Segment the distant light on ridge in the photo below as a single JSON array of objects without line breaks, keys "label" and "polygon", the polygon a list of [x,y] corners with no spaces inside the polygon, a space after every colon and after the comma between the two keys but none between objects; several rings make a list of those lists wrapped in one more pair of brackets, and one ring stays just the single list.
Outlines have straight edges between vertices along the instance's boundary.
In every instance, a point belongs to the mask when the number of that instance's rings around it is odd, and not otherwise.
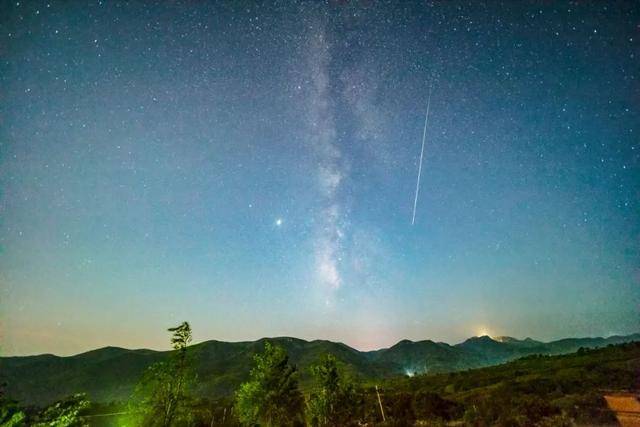
[{"label": "distant light on ridge", "polygon": [[477,331],[475,335],[479,337],[483,336],[487,336],[492,337],[492,334],[488,328],[484,327],[480,327]]}]

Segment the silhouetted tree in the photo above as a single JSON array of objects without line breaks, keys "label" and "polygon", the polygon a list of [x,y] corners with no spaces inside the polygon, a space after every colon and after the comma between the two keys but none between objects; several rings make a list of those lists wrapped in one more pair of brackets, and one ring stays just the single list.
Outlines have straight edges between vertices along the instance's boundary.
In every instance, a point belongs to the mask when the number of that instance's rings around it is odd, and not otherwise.
[{"label": "silhouetted tree", "polygon": [[184,321],[181,325],[167,330],[172,333],[171,342],[174,352],[167,361],[157,363],[149,367],[138,384],[134,393],[133,412],[137,413],[139,417],[138,423],[145,426],[170,426],[188,423],[190,416],[189,411],[185,410],[190,398],[188,392],[188,387],[192,377],[190,362],[187,352],[188,346],[192,339],[192,335],[190,325]]},{"label": "silhouetted tree", "polygon": [[235,406],[235,412],[240,422],[245,425],[282,426],[282,427],[304,425],[303,411],[304,399],[298,387],[297,374],[296,368],[288,364],[288,355],[282,347],[274,346],[267,342],[263,353],[254,356],[255,366],[251,372],[249,381],[242,384],[236,393]]}]

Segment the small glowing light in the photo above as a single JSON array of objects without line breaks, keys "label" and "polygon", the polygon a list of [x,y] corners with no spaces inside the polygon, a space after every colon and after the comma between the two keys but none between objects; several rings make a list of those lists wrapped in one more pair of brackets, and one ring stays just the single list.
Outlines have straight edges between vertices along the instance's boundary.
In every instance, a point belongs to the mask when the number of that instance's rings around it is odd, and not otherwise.
[{"label": "small glowing light", "polygon": [[283,224],[283,220],[281,218],[277,218],[275,222],[275,225],[279,227]]},{"label": "small glowing light", "polygon": [[491,337],[492,336],[491,333],[488,328],[484,327],[480,327],[477,331],[477,336],[481,337],[482,336],[487,336]]},{"label": "small glowing light", "polygon": [[413,377],[415,375],[415,371],[413,371],[409,369],[405,369],[405,375],[409,377]]}]

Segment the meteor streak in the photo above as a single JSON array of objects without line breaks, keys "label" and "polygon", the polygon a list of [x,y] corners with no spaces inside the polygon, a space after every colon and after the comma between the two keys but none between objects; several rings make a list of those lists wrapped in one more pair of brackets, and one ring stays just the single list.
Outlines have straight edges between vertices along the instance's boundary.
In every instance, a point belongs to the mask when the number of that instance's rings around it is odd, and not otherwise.
[{"label": "meteor streak", "polygon": [[415,195],[414,202],[412,218],[411,224],[414,225],[415,221],[416,211],[419,193],[420,186],[421,172],[423,161],[424,150],[426,137],[426,133],[428,121],[430,104],[431,94],[432,88],[430,87],[428,100],[423,133],[422,143],[420,156],[419,167],[417,178]]}]

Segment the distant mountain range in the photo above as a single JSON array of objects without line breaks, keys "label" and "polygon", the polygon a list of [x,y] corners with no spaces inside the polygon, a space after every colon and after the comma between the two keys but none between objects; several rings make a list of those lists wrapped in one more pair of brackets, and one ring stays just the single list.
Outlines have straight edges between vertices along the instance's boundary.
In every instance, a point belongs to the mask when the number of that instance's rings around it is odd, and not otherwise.
[{"label": "distant mountain range", "polygon": [[[613,336],[606,338],[571,338],[545,343],[528,338],[521,340],[510,337],[474,337],[455,345],[427,340],[417,342],[404,340],[389,348],[374,351],[362,352],[341,343],[321,340],[309,341],[289,337],[267,338],[249,342],[233,342],[207,341],[191,346],[198,376],[197,394],[213,399],[228,396],[246,379],[253,364],[253,356],[262,350],[266,340],[286,348],[293,364],[299,367],[303,388],[308,382],[308,368],[326,354],[334,354],[349,374],[367,380],[403,375],[456,371],[499,364],[532,354],[552,355],[576,352],[580,347],[593,348],[640,340],[640,333],[626,336]],[[104,402],[126,400],[146,367],[169,356],[170,351],[132,350],[114,347],[106,347],[73,356],[63,357],[47,354],[43,355],[0,358],[0,382],[6,383],[5,391],[8,396],[28,405],[45,405],[73,393],[86,392],[93,401]]]}]

